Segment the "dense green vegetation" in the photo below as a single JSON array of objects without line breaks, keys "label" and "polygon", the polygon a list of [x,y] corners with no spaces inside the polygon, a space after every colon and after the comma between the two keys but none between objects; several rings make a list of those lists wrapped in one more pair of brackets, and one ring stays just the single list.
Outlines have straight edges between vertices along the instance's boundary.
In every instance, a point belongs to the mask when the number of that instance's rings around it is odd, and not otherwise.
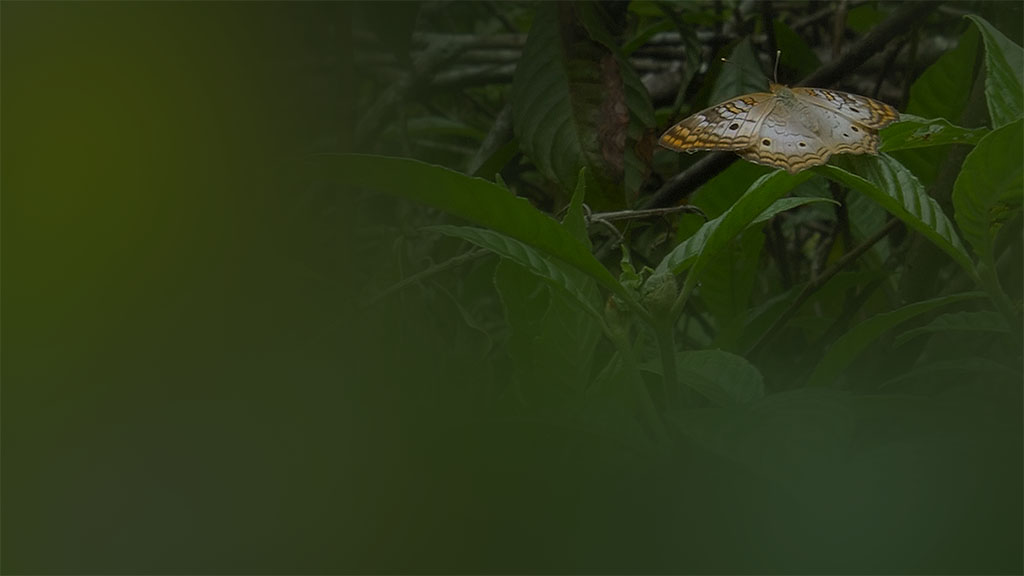
[{"label": "dense green vegetation", "polygon": [[[325,156],[316,160],[318,174],[352,189],[412,200],[441,212],[364,197],[357,220],[365,226],[364,313],[376,321],[417,325],[423,334],[394,341],[395,355],[431,358],[408,372],[411,404],[438,407],[454,422],[490,422],[524,441],[538,434],[601,473],[643,463],[677,479],[675,489],[654,489],[667,507],[713,475],[694,451],[728,462],[752,484],[777,486],[799,503],[787,505],[758,492],[787,531],[819,527],[823,533],[800,535],[812,550],[779,549],[775,564],[735,558],[687,563],[695,527],[683,528],[651,558],[630,548],[594,554],[638,567],[754,570],[783,567],[1000,570],[1019,565],[1020,495],[986,492],[990,512],[952,513],[991,481],[1005,488],[1020,482],[1021,331],[1022,55],[1016,9],[996,4],[823,5],[799,3],[634,3],[405,7],[418,15],[404,31],[375,17],[392,9],[365,6],[356,13],[366,21],[355,58],[366,113],[358,117],[354,148],[374,155]],[[715,159],[655,149],[656,137],[676,120],[729,97],[766,89],[776,49],[781,49],[780,82],[826,84],[889,101],[902,111],[901,121],[883,130],[880,156],[834,157],[830,164],[793,175],[719,155]],[[629,514],[629,529],[604,528],[615,534],[652,534],[706,517],[677,510]],[[760,526],[732,488],[710,488],[736,524]],[[641,491],[648,474],[636,474],[627,485]],[[942,486],[944,496],[922,495],[923,486]],[[892,550],[855,553],[856,547],[893,546]],[[741,555],[745,545],[714,543]],[[938,545],[945,538],[960,539],[963,547]],[[921,497],[897,513],[893,503]],[[848,534],[845,546],[824,533]]]},{"label": "dense green vegetation", "polygon": [[[628,2],[4,3],[0,37],[3,221],[2,573],[942,573],[1024,573],[1023,305],[1024,59],[1020,2],[634,1]],[[829,163],[793,175],[720,153],[682,154],[656,146],[660,133],[683,118],[727,98],[767,89],[779,50],[778,82],[848,91],[890,103],[902,118],[881,131],[880,155],[834,156]]]}]

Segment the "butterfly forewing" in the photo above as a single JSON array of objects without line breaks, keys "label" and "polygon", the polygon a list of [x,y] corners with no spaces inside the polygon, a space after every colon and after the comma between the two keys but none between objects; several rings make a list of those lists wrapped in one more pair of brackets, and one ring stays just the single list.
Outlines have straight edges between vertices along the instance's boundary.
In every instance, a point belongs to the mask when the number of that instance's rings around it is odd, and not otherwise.
[{"label": "butterfly forewing", "polygon": [[892,106],[868,97],[837,91],[817,88],[795,87],[790,89],[799,97],[801,101],[841,115],[849,119],[860,123],[869,128],[880,129],[899,119],[899,114]]},{"label": "butterfly forewing", "polygon": [[661,136],[659,143],[664,147],[680,151],[692,152],[702,150],[739,150],[750,146],[757,134],[761,122],[771,111],[775,103],[770,93],[754,93],[719,104],[692,115],[670,128]]}]

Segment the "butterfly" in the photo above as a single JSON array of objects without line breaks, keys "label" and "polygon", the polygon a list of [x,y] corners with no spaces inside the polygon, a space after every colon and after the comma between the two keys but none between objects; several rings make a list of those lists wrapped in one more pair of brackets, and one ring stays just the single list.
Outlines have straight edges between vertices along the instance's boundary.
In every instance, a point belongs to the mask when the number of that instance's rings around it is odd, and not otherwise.
[{"label": "butterfly", "polygon": [[899,119],[899,114],[891,105],[863,96],[821,88],[793,87],[770,83],[770,93],[753,93],[730,100],[696,113],[668,129],[659,140],[660,146],[679,151],[724,150],[733,151],[750,162],[782,168],[792,173],[826,163],[833,154],[876,154],[879,140],[878,130]]}]

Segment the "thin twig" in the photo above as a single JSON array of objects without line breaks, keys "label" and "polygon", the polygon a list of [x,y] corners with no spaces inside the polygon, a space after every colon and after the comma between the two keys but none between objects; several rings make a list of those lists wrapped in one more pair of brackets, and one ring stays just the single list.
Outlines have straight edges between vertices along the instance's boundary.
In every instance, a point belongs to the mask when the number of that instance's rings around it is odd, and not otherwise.
[{"label": "thin twig", "polygon": [[706,215],[699,207],[691,205],[681,205],[669,207],[649,209],[627,210],[610,212],[594,213],[587,218],[592,221],[602,220],[607,221],[613,221],[633,219],[640,219],[655,216],[662,216],[678,212],[689,212],[698,214],[706,220],[709,218]]}]

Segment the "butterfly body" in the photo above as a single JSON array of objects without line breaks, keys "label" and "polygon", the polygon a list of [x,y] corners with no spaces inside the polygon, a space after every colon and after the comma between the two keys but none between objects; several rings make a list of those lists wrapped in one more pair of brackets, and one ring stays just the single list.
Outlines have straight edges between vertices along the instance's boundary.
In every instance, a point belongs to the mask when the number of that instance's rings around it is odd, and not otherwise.
[{"label": "butterfly body", "polygon": [[899,119],[898,112],[889,105],[867,97],[831,90],[770,84],[771,92],[748,94],[708,108],[681,121],[663,134],[659,143],[669,149],[690,152],[705,150],[734,151],[748,161],[782,168],[792,173],[826,163],[832,154],[847,153],[856,154],[877,153],[878,130]]}]

